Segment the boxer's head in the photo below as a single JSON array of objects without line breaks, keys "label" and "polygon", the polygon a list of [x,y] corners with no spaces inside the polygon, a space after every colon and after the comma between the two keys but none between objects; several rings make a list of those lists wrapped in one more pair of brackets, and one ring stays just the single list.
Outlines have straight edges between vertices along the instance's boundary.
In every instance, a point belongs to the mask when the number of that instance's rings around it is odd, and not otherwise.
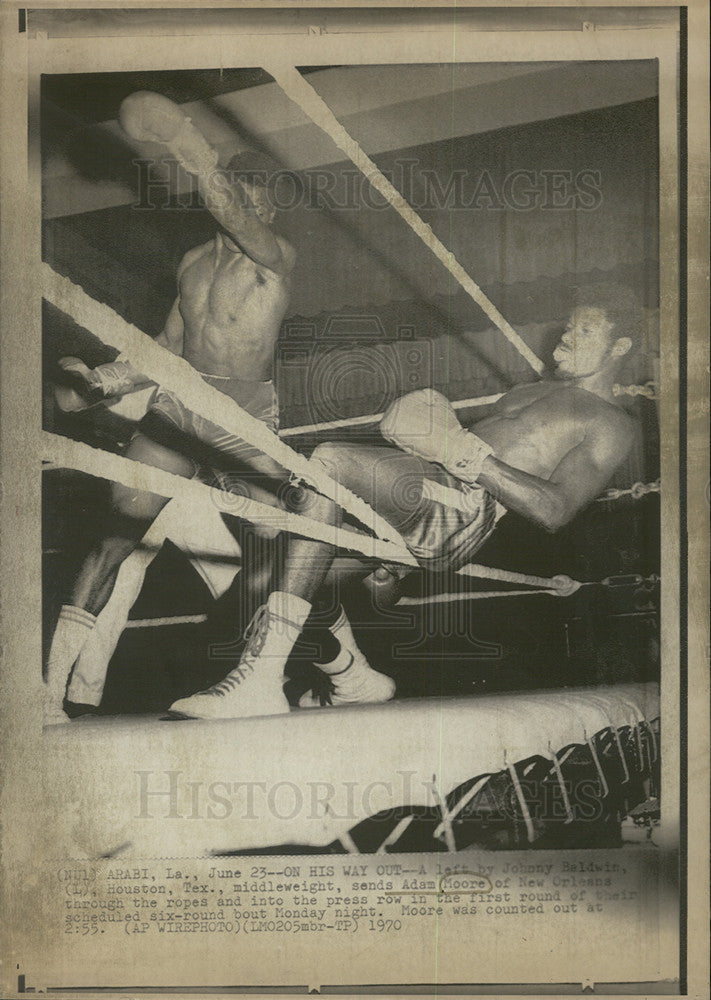
[{"label": "boxer's head", "polygon": [[247,192],[254,205],[260,219],[268,225],[273,221],[275,210],[270,195],[280,170],[279,164],[269,155],[255,151],[243,150],[232,157],[227,166],[227,171]]},{"label": "boxer's head", "polygon": [[581,378],[606,370],[615,371],[622,360],[638,345],[641,335],[641,312],[638,302],[630,290],[618,285],[596,285],[577,291],[576,302],[563,335],[553,354],[559,376],[570,378]]}]

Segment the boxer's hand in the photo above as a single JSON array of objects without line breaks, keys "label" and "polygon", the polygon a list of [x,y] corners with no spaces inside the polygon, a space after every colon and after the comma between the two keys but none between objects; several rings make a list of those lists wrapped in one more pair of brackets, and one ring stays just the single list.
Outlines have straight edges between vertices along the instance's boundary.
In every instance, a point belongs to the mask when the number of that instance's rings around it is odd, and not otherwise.
[{"label": "boxer's hand", "polygon": [[120,357],[112,362],[108,362],[91,369],[81,359],[74,357],[61,357],[58,362],[59,368],[72,380],[74,389],[84,397],[87,406],[103,400],[120,396],[135,389],[137,379],[141,378],[131,364]]},{"label": "boxer's hand", "polygon": [[124,99],[119,112],[119,121],[125,132],[133,139],[142,142],[157,142],[165,145],[187,171],[194,174],[207,173],[217,166],[218,154],[179,106],[169,99],[159,94],[148,91],[140,91]]},{"label": "boxer's hand", "polygon": [[94,406],[103,401],[104,397],[96,383],[92,378],[93,372],[81,359],[74,357],[61,357],[58,362],[58,366],[65,375],[64,384],[56,384],[53,389],[55,400],[59,409],[64,412],[78,412]]},{"label": "boxer's hand", "polygon": [[412,392],[394,401],[386,411],[380,425],[381,434],[389,441],[405,451],[427,460],[443,464],[448,436],[456,429],[461,430],[461,426],[452,407],[443,395],[431,389],[420,389]]},{"label": "boxer's hand", "polygon": [[492,454],[492,449],[476,435],[467,431],[462,427],[452,406],[442,394],[432,389],[424,389],[407,394],[394,402],[385,413],[380,425],[381,432],[385,438],[403,450],[424,459],[441,465],[459,479],[474,483],[480,472],[485,458]]},{"label": "boxer's hand", "polygon": [[119,113],[120,124],[129,136],[138,141],[167,143],[175,139],[185,125],[186,116],[180,107],[171,100],[159,94],[148,91],[139,91],[123,99]]}]

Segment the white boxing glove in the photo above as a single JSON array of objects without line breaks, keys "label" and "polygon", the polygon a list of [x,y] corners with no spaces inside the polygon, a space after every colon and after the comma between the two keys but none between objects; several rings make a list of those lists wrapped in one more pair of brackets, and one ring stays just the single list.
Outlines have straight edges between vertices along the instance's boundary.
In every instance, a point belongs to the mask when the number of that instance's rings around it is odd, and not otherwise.
[{"label": "white boxing glove", "polygon": [[410,393],[393,402],[384,414],[379,427],[383,437],[404,451],[442,466],[453,475],[462,481],[474,483],[481,471],[484,460],[493,453],[491,447],[474,433],[466,431],[461,425],[451,404],[442,394],[432,389],[422,389]]},{"label": "white boxing glove", "polygon": [[208,174],[217,167],[218,154],[179,106],[165,96],[149,91],[139,91],[125,98],[120,107],[119,120],[125,132],[132,138],[140,142],[156,142],[165,145],[182,166],[191,174]]}]

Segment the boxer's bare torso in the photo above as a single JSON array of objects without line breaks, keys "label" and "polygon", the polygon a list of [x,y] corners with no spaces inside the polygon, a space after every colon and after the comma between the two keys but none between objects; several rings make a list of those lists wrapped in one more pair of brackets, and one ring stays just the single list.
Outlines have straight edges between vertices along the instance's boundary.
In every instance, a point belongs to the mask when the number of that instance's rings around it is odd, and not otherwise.
[{"label": "boxer's bare torso", "polygon": [[602,442],[613,458],[616,453],[620,462],[629,447],[634,431],[634,422],[623,410],[597,395],[565,380],[553,378],[514,387],[495,403],[484,418],[470,425],[470,429],[491,446],[499,460],[526,473],[548,479],[564,457],[586,439]]},{"label": "boxer's bare torso", "polygon": [[179,294],[178,305],[183,327],[182,356],[200,372],[246,380],[262,381],[271,378],[274,347],[289,299],[292,247],[280,237],[276,237],[286,265],[278,271],[256,262],[225,235],[218,233],[213,240],[190,251],[183,260],[179,273]]}]

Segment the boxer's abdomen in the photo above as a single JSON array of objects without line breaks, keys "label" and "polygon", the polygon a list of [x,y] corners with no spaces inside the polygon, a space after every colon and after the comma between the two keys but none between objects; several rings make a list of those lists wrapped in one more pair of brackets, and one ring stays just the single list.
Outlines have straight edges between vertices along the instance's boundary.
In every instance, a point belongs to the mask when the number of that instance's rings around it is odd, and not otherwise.
[{"label": "boxer's abdomen", "polygon": [[244,254],[232,254],[219,260],[213,246],[187,268],[182,277],[180,307],[185,327],[183,357],[201,372],[256,381],[270,379],[272,372],[274,347],[289,298],[288,283],[281,277],[256,264]]}]

